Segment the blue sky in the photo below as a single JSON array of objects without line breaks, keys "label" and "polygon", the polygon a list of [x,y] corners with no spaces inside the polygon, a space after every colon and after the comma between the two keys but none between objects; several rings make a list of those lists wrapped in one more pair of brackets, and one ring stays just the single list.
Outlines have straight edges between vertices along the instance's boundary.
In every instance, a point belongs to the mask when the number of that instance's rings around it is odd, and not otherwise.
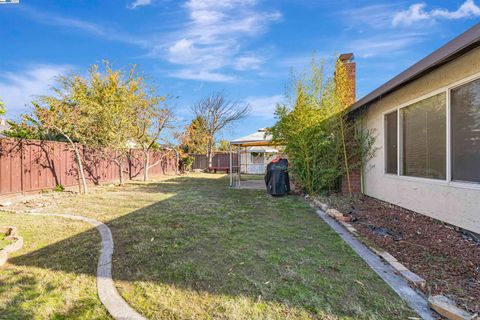
[{"label": "blue sky", "polygon": [[222,89],[231,99],[251,104],[252,112],[248,118],[221,133],[226,139],[242,136],[274,123],[273,112],[276,102],[282,101],[292,68],[300,72],[307,66],[313,52],[319,57],[332,58],[335,53],[354,52],[357,64],[357,97],[363,96],[420,59],[478,22],[480,18],[480,4],[470,0],[432,1],[404,1],[282,0],[272,1],[250,0],[191,0],[187,1],[157,0],[65,1],[43,0],[21,0],[19,5],[9,4],[0,5],[0,97],[6,104],[9,119],[29,110],[29,101],[37,95],[47,94],[54,75],[71,71],[83,72],[92,64],[107,59],[116,67],[123,68],[131,64],[138,64],[147,78],[157,86],[159,93],[177,96],[174,108],[180,126],[184,126],[191,118],[189,106],[203,96]]}]

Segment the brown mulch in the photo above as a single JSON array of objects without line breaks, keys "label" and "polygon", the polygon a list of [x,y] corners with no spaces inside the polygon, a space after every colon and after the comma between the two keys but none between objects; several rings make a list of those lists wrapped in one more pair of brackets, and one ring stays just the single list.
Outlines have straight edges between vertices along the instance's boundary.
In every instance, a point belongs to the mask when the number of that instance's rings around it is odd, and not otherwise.
[{"label": "brown mulch", "polygon": [[352,223],[361,235],[377,246],[387,251],[408,268],[427,280],[427,286],[420,289],[427,295],[442,294],[452,299],[461,307],[473,313],[480,313],[480,244],[469,237],[461,233],[459,229],[423,215],[394,206],[369,197],[362,197],[350,205],[341,206],[344,213],[350,213],[359,220]]}]

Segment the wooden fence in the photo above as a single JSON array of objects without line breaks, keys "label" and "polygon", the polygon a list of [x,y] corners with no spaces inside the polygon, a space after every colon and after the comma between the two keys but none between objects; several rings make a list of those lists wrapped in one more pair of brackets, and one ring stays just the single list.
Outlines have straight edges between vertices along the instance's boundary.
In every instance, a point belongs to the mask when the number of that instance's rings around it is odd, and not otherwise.
[{"label": "wooden fence", "polygon": [[[34,192],[54,188],[58,185],[66,186],[73,186],[78,185],[78,172],[74,156],[67,143],[57,142],[28,140],[0,139],[0,195]],[[111,160],[113,153],[102,150],[96,150],[85,147],[81,147],[82,156],[84,160],[84,164],[87,183],[94,184],[117,181],[119,180],[119,167]],[[132,149],[124,164],[124,179],[141,179],[143,175],[143,154],[140,150]],[[171,153],[167,155],[156,165],[149,170],[149,175],[152,176],[175,172],[177,164],[175,154]],[[157,151],[150,153],[150,164],[157,162],[165,153]]]},{"label": "wooden fence", "polygon": [[[212,161],[212,166],[217,167],[229,167],[230,163],[230,157],[229,153],[217,153],[213,156]],[[192,169],[199,169],[203,170],[207,169],[208,165],[208,160],[206,155],[196,154],[191,154],[193,155],[195,159],[193,165],[192,164]],[[233,166],[236,166],[237,162],[237,157],[238,156],[234,155],[232,161],[233,159]]]}]

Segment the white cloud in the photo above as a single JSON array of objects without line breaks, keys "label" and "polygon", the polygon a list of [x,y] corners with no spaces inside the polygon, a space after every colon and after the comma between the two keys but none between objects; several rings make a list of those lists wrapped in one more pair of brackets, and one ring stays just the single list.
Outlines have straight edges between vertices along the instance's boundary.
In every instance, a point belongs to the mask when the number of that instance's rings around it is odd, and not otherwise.
[{"label": "white cloud", "polygon": [[19,115],[29,110],[30,106],[30,102],[38,96],[47,94],[56,76],[66,73],[71,67],[67,65],[34,65],[25,70],[16,72],[10,72],[0,73],[0,97],[5,103],[8,117]]},{"label": "white cloud", "polygon": [[235,59],[233,63],[235,69],[240,71],[249,70],[254,70],[259,69],[262,63],[263,63],[263,59],[260,57],[253,55],[244,55],[246,56],[241,56]]},{"label": "white cloud", "polygon": [[475,4],[473,0],[466,0],[456,11],[450,11],[446,9],[435,9],[429,11],[425,10],[427,4],[423,3],[417,3],[410,6],[408,10],[397,12],[393,17],[392,24],[393,26],[404,25],[411,25],[416,22],[423,21],[433,21],[439,18],[448,19],[455,19],[470,18],[480,16],[480,7]]},{"label": "white cloud", "polygon": [[128,8],[133,9],[137,8],[137,7],[150,5],[153,2],[150,0],[135,0],[135,1],[131,3],[128,7]]},{"label": "white cloud", "polygon": [[274,117],[274,113],[277,103],[280,103],[284,101],[284,97],[281,95],[272,95],[274,96],[260,97],[247,97],[246,102],[251,106],[251,111],[250,115],[254,117],[272,118]]},{"label": "white cloud", "polygon": [[[100,24],[66,16],[55,13],[42,11],[25,6],[21,8],[22,12],[38,23],[57,27],[61,30],[74,29],[111,41],[121,42],[131,44],[149,51],[143,56],[151,58],[161,58],[179,67],[178,71],[171,73],[179,78],[183,76],[187,79],[209,80],[217,82],[234,80],[235,78],[225,73],[225,69],[241,71],[252,70],[259,70],[265,59],[258,53],[250,51],[247,53],[243,52],[247,40],[256,37],[265,32],[270,24],[281,19],[282,15],[276,11],[259,10],[257,5],[260,0],[187,0],[182,7],[187,12],[187,21],[172,27],[172,32],[154,35],[132,34]],[[143,5],[150,5],[154,0],[135,0],[128,6],[132,9]],[[212,79],[204,79],[211,74]]]},{"label": "white cloud", "polygon": [[459,19],[464,18],[475,17],[480,16],[480,7],[475,4],[473,0],[467,0],[455,11],[449,11],[445,9],[437,9],[432,12],[433,17],[442,17],[448,19]]},{"label": "white cloud", "polygon": [[387,4],[377,4],[369,5],[362,7],[352,7],[348,9],[343,10],[341,14],[346,24],[351,27],[355,26],[361,29],[367,26],[378,29],[382,29],[386,27],[390,27],[392,23],[392,17],[398,9],[398,3],[389,3]]},{"label": "white cloud", "polygon": [[185,68],[175,73],[179,77],[186,75],[188,79],[198,78],[205,81],[204,76],[212,75],[216,81],[232,81],[232,76],[223,75],[219,69],[224,68],[233,68],[237,70],[243,70],[258,69],[263,61],[258,55],[242,53],[244,39],[255,37],[264,31],[271,22],[278,21],[281,17],[280,12],[259,11],[256,7],[258,0],[226,0],[222,1],[206,0],[188,0],[184,6],[188,15],[188,22],[178,31],[171,35],[171,40],[165,49],[157,48],[151,51],[151,55],[156,55],[160,52],[170,63],[179,65]]},{"label": "white cloud", "polygon": [[75,29],[112,41],[122,42],[136,45],[144,47],[150,47],[150,42],[141,37],[136,36],[106,27],[92,22],[48,12],[41,11],[37,9],[34,10],[26,6],[20,9],[27,14],[32,19],[37,22],[45,25],[71,29]]},{"label": "white cloud", "polygon": [[208,71],[186,69],[182,69],[177,71],[170,73],[170,76],[177,78],[189,80],[195,80],[213,82],[230,82],[236,79],[234,76],[226,75],[221,73]]},{"label": "white cloud", "polygon": [[410,47],[414,44],[420,42],[426,35],[422,33],[404,33],[402,34],[384,34],[380,35],[356,40],[351,43],[349,49],[357,56],[364,58],[395,53],[406,48]]}]

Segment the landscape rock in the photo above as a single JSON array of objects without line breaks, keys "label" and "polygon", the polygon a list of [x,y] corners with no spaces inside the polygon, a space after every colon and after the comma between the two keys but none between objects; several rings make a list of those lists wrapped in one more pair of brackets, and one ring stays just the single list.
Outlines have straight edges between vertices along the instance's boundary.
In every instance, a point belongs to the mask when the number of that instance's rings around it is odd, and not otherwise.
[{"label": "landscape rock", "polygon": [[453,320],[471,320],[474,316],[467,312],[457,307],[453,301],[444,296],[440,295],[437,295],[429,297],[428,301],[432,309],[448,319]]},{"label": "landscape rock", "polygon": [[384,251],[379,254],[381,258],[382,258],[386,261],[390,263],[391,262],[395,262],[398,260],[389,253],[385,251]]},{"label": "landscape rock", "polygon": [[6,236],[10,236],[14,237],[17,236],[17,228],[12,226],[0,226],[0,234],[4,234]]},{"label": "landscape rock", "polygon": [[[343,214],[337,210],[332,208],[333,209],[328,209],[326,212],[329,216],[335,219],[338,219],[343,217]],[[343,221],[342,219],[341,221]]]},{"label": "landscape rock", "polygon": [[0,207],[7,207],[12,205],[14,203],[11,201],[1,201],[0,203]]},{"label": "landscape rock", "polygon": [[346,222],[351,222],[352,220],[352,218],[348,216],[344,216],[342,213],[335,209],[327,209],[325,212],[330,216],[335,219],[339,221]]},{"label": "landscape rock", "polygon": [[313,200],[314,205],[319,208],[323,211],[326,212],[329,208],[330,207],[326,204],[315,198]]},{"label": "landscape rock", "polygon": [[405,271],[409,271],[408,270],[404,265],[397,261],[391,261],[393,262],[389,262],[391,266],[399,272],[401,273]]},{"label": "landscape rock", "polygon": [[8,235],[6,234],[10,232],[9,231],[11,227],[7,226],[0,226],[0,234]]},{"label": "landscape rock", "polygon": [[16,251],[22,248],[23,246],[23,238],[17,234],[17,228],[12,226],[0,226],[0,233],[4,234],[6,237],[4,238],[13,242],[0,249],[0,266],[4,265],[7,261],[9,252],[10,253]]},{"label": "landscape rock", "polygon": [[357,234],[357,230],[352,226],[351,225],[347,227],[347,229],[350,233]]},{"label": "landscape rock", "polygon": [[418,286],[424,287],[426,284],[426,280],[414,273],[409,270],[404,270],[400,272],[402,276],[408,280],[410,282]]},{"label": "landscape rock", "polygon": [[12,243],[3,248],[2,252],[3,251],[5,251],[7,254],[13,252],[20,250],[23,246],[23,237],[15,237],[15,242]]}]

